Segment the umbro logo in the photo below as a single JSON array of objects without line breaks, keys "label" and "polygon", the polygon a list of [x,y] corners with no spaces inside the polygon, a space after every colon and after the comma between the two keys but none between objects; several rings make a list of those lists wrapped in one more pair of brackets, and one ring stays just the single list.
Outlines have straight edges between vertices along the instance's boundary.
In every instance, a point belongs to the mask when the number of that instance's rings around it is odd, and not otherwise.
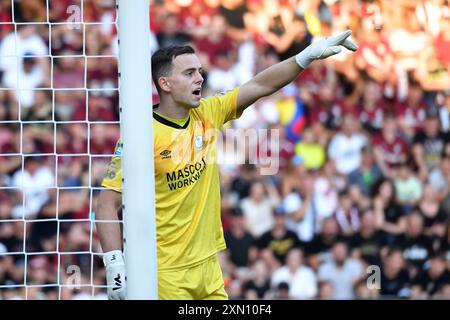
[{"label": "umbro logo", "polygon": [[171,158],[171,151],[169,150],[165,150],[160,153],[162,159],[166,159]]}]

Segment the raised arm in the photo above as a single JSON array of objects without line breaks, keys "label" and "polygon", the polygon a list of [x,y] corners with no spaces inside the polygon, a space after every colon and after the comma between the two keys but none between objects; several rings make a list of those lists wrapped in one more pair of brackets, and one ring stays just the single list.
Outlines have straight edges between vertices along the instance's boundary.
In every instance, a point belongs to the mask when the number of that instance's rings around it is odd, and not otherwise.
[{"label": "raised arm", "polygon": [[351,29],[340,34],[319,40],[313,43],[304,50],[295,56],[276,64],[257,74],[254,78],[242,85],[238,93],[237,104],[238,113],[240,113],[246,108],[260,98],[266,96],[270,95],[294,80],[310,63],[317,59],[324,59],[329,57],[342,51],[341,46],[353,51],[357,51],[357,46],[347,38],[351,35]]}]

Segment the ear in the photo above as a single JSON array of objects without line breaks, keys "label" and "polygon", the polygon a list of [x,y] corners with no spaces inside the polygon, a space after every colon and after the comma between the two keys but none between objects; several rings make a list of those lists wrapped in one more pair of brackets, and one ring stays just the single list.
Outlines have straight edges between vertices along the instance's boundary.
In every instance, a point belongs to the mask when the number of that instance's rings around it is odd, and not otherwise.
[{"label": "ear", "polygon": [[169,82],[167,77],[160,77],[158,80],[158,84],[162,90],[166,92],[170,92],[171,90],[171,86]]}]

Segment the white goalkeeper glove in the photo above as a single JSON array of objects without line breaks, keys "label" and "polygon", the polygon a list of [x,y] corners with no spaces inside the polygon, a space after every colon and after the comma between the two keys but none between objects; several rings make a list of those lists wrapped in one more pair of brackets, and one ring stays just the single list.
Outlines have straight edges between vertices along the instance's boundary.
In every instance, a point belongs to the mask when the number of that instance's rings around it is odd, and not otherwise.
[{"label": "white goalkeeper glove", "polygon": [[119,250],[114,250],[105,253],[103,257],[103,261],[106,268],[106,272],[107,290],[109,300],[126,300],[126,272],[125,265],[122,252]]},{"label": "white goalkeeper glove", "polygon": [[317,59],[324,59],[336,54],[340,53],[342,50],[341,46],[342,46],[352,51],[356,51],[359,47],[357,45],[347,38],[352,34],[352,30],[346,30],[345,32],[329,37],[314,42],[298,54],[296,56],[296,61],[299,66],[304,69],[308,67],[310,63]]}]

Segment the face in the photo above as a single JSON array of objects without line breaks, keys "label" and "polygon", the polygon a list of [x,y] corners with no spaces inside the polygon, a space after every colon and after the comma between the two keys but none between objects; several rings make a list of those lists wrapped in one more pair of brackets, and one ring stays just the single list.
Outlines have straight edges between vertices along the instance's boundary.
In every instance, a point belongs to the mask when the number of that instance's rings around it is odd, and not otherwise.
[{"label": "face", "polygon": [[439,119],[438,117],[434,117],[432,118],[427,118],[424,122],[424,129],[425,133],[429,136],[435,136],[438,134],[439,130]]},{"label": "face", "polygon": [[420,214],[416,213],[409,215],[407,232],[412,236],[417,236],[421,234],[423,230],[423,221],[421,218]]},{"label": "face", "polygon": [[356,120],[352,115],[348,115],[344,117],[343,121],[343,125],[342,127],[344,132],[348,134],[353,134],[356,130]]},{"label": "face", "polygon": [[375,216],[373,212],[371,211],[367,211],[369,212],[365,212],[361,219],[361,228],[373,230],[375,227]]},{"label": "face", "polygon": [[397,270],[399,270],[404,267],[403,266],[404,262],[402,253],[398,251],[397,251],[390,256],[387,261],[390,269],[391,268]]},{"label": "face", "polygon": [[251,198],[257,201],[260,201],[264,196],[265,191],[264,190],[264,186],[262,183],[256,182],[251,186],[250,195],[251,193]]},{"label": "face", "polygon": [[347,246],[343,243],[336,243],[332,249],[332,253],[334,258],[337,263],[342,263],[346,260],[348,251],[347,250]]},{"label": "face", "polygon": [[290,269],[294,270],[300,267],[302,263],[302,253],[301,251],[296,249],[292,249],[288,254],[286,258],[286,264]]},{"label": "face", "polygon": [[396,135],[397,127],[395,120],[391,118],[387,118],[389,119],[385,119],[383,126],[382,132],[383,136],[387,141],[391,142],[394,140],[395,140]]},{"label": "face", "polygon": [[202,70],[202,67],[197,56],[193,54],[185,54],[177,56],[173,61],[172,66],[172,71],[170,75],[165,77],[160,77],[158,81],[161,88],[173,98],[174,102],[178,105],[190,108],[195,108],[200,105],[201,93],[201,89],[203,81],[204,80],[201,74]]},{"label": "face", "polygon": [[381,187],[380,189],[380,193],[384,198],[389,199],[391,196],[392,198],[393,190],[392,186],[390,182],[384,182]]},{"label": "face", "polygon": [[323,221],[322,233],[329,236],[336,235],[338,232],[338,227],[334,219],[327,219]]},{"label": "face", "polygon": [[[364,91],[364,99],[366,103],[374,103],[380,99],[381,95],[381,90],[379,84],[375,82],[371,81],[366,84]],[[366,104],[364,104],[364,107],[369,106]]]}]

